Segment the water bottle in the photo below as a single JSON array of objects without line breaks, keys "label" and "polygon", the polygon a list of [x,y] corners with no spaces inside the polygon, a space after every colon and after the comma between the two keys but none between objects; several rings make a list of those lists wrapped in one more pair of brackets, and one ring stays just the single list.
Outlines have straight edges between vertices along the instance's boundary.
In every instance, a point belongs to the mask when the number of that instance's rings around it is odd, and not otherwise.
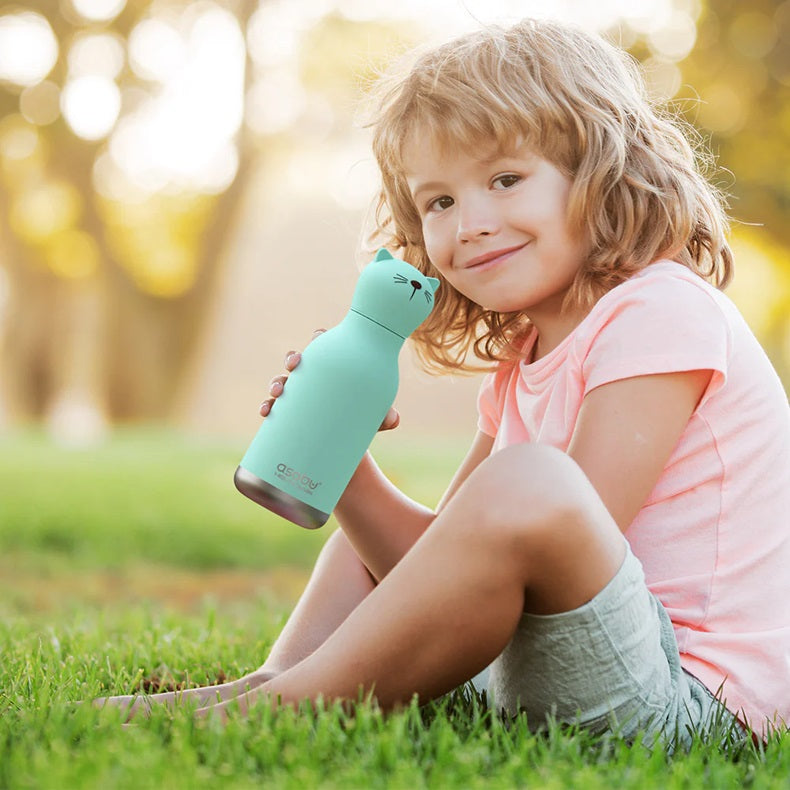
[{"label": "water bottle", "polygon": [[398,356],[406,338],[426,319],[432,309],[439,280],[423,275],[420,271],[381,248],[374,259],[360,274],[349,311],[339,324],[316,338],[305,348],[298,366],[289,376],[286,387],[263,422],[235,472],[234,483],[240,492],[273,512],[305,528],[316,529],[327,521],[394,401],[399,384]]}]

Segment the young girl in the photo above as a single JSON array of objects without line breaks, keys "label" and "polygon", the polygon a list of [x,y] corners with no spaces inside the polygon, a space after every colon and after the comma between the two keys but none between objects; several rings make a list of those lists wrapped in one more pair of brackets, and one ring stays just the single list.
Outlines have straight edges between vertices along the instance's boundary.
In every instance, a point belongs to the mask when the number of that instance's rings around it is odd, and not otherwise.
[{"label": "young girl", "polygon": [[[790,416],[786,395],[768,360],[732,303],[719,290],[732,276],[722,201],[696,168],[694,153],[678,127],[652,108],[629,58],[597,37],[557,23],[526,21],[509,29],[486,28],[428,52],[383,87],[372,141],[382,177],[377,240],[430,276],[442,278],[435,310],[414,337],[421,355],[433,368],[460,369],[472,354],[497,367],[481,383],[478,433],[435,512],[412,501],[385,478],[369,455],[364,458],[335,511],[340,528],[329,537],[305,592],[261,669],[234,683],[180,695],[203,704],[201,715],[265,698],[293,704],[305,699],[354,700],[369,690],[383,707],[437,697],[491,666],[488,688],[497,710],[526,713],[531,726],[540,727],[549,715],[598,731],[689,737],[718,721],[742,722],[762,736],[790,719]],[[277,376],[261,412],[265,418],[287,381]],[[300,356],[291,352],[285,366],[292,371]],[[173,694],[148,699],[172,703]],[[398,423],[393,411],[383,428]],[[129,697],[112,701],[140,706]]]}]

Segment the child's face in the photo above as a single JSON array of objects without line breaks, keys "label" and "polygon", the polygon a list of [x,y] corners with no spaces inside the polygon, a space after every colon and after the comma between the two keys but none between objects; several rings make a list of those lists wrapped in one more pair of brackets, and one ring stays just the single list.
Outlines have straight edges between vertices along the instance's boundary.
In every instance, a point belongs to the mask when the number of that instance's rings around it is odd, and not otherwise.
[{"label": "child's face", "polygon": [[480,156],[444,150],[437,146],[414,141],[406,150],[407,181],[421,218],[425,245],[430,260],[452,286],[477,304],[498,312],[524,311],[536,325],[559,314],[562,301],[584,259],[585,245],[567,224],[567,205],[571,181],[555,166],[523,147],[507,155],[481,151]]}]

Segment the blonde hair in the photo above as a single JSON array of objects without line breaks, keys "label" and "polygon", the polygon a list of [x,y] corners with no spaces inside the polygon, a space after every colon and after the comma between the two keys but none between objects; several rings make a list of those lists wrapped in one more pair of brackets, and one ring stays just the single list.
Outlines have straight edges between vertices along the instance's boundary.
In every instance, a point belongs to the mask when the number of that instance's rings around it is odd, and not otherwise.
[{"label": "blonde hair", "polygon": [[696,155],[688,138],[700,140],[689,127],[650,103],[637,64],[629,55],[599,37],[556,22],[526,20],[509,28],[489,26],[419,55],[405,72],[396,70],[380,81],[374,94],[373,149],[383,179],[370,240],[377,246],[386,246],[425,273],[442,279],[433,313],[413,336],[423,366],[436,372],[478,369],[468,358],[469,351],[486,363],[514,359],[529,321],[523,313],[500,314],[481,307],[453,289],[431,266],[423,241],[420,218],[405,180],[404,150],[417,132],[447,149],[480,150],[481,145],[497,146],[504,151],[524,143],[571,178],[567,221],[587,239],[589,253],[566,297],[564,307],[590,307],[602,294],[659,258],[672,258],[723,288],[732,275],[732,255],[725,238],[728,226],[723,197],[705,178],[705,155]]}]

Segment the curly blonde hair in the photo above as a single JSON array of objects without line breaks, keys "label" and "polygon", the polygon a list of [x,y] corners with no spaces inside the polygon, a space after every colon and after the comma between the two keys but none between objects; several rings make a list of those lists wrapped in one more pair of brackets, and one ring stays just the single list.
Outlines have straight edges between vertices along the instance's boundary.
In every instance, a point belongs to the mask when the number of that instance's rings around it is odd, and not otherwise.
[{"label": "curly blonde hair", "polygon": [[373,149],[382,178],[370,243],[387,247],[425,273],[443,279],[433,313],[413,336],[423,366],[435,372],[480,369],[469,357],[469,351],[486,364],[515,359],[530,320],[522,313],[504,314],[486,310],[452,288],[432,266],[425,249],[419,215],[406,182],[404,156],[407,145],[418,134],[449,150],[479,151],[482,146],[497,146],[504,152],[524,143],[571,178],[567,220],[588,242],[589,253],[566,297],[565,307],[590,307],[601,295],[660,257],[675,259],[723,289],[732,276],[732,255],[725,238],[728,228],[724,197],[704,175],[711,163],[701,149],[699,136],[687,125],[649,101],[638,65],[629,55],[597,36],[557,22],[526,20],[511,27],[488,26],[418,55],[416,60],[380,80],[373,94]]}]

